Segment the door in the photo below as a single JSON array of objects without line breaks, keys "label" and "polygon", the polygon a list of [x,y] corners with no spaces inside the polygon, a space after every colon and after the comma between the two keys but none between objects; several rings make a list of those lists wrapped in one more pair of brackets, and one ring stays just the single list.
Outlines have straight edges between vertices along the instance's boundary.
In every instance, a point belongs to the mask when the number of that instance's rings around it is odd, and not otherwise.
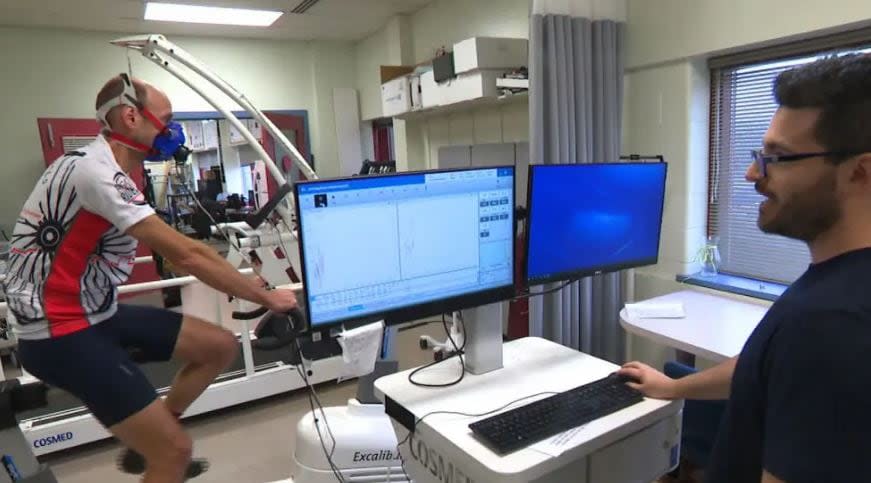
[{"label": "door", "polygon": [[[303,157],[312,165],[311,158],[308,149],[308,140],[306,128],[306,120],[303,115],[289,114],[278,112],[263,112],[288,139],[292,142]],[[272,158],[287,179],[292,184],[297,181],[306,179],[304,175],[294,166],[292,154],[288,152],[276,142],[266,129],[263,129],[262,141],[264,149]],[[270,198],[277,192],[277,184],[267,169],[266,175],[268,191]]]},{"label": "door", "polygon": [[[65,153],[87,145],[99,135],[101,128],[100,123],[92,119],[37,118],[37,122],[46,167],[51,164]],[[127,283],[138,283],[159,280],[160,278],[153,263],[143,263],[135,265]],[[139,190],[144,190],[144,175],[143,170],[135,170],[129,174]],[[150,249],[141,243],[137,249],[136,256],[140,257],[153,255]]]}]

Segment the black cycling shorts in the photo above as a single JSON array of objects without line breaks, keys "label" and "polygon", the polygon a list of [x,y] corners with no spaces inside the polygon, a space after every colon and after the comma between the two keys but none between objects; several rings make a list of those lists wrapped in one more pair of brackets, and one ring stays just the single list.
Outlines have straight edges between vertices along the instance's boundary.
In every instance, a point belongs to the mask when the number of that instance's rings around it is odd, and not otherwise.
[{"label": "black cycling shorts", "polygon": [[127,305],[118,305],[117,313],[107,320],[80,331],[56,338],[35,340],[18,340],[19,360],[27,371],[48,385],[67,391],[82,401],[99,421],[107,428],[121,422],[145,408],[157,398],[156,390],[138,366],[131,358],[130,351],[135,351],[145,361],[167,361],[172,357],[181,327],[182,314],[155,307]]}]

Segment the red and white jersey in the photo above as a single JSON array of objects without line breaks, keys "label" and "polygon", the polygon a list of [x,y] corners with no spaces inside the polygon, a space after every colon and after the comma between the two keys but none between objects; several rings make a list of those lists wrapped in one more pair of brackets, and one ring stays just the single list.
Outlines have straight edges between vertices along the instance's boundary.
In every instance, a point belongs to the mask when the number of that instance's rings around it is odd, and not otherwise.
[{"label": "red and white jersey", "polygon": [[13,330],[20,339],[42,339],[67,335],[108,319],[117,309],[117,286],[127,280],[133,268],[137,244],[135,239],[125,234],[126,230],[154,212],[134,183],[119,167],[105,138],[101,136],[84,148],[64,155],[47,168],[27,200],[14,228],[4,288],[9,309],[14,315]]}]

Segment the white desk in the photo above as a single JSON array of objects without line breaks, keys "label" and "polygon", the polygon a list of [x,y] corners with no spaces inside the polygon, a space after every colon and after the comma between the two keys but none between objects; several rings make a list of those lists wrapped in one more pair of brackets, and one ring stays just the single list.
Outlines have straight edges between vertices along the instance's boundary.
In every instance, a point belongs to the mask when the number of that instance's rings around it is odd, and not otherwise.
[{"label": "white desk", "polygon": [[648,338],[654,341],[718,363],[739,354],[746,341],[767,311],[768,307],[695,291],[686,290],[647,300],[651,302],[664,303],[681,302],[684,306],[686,317],[679,319],[658,319],[630,317],[625,308],[620,311],[621,324],[627,332]]},{"label": "white desk", "polygon": [[[406,438],[408,431],[399,421],[404,408],[406,417],[424,418],[417,426],[413,437],[400,448],[408,473],[416,483],[453,481],[465,483],[566,482],[584,483],[653,481],[676,464],[682,402],[650,399],[589,423],[580,432],[574,445],[555,458],[539,451],[532,446],[501,457],[473,436],[467,424],[485,418],[443,414],[426,415],[436,411],[455,411],[478,415],[493,410],[522,397],[548,391],[563,391],[604,377],[618,369],[616,365],[539,338],[529,337],[504,344],[504,368],[481,375],[467,374],[461,383],[448,388],[425,388],[409,384],[407,371],[380,378],[375,383],[377,397],[385,402],[387,412],[393,420],[399,442]],[[451,381],[458,376],[459,362],[455,359],[418,373],[419,382],[437,383]],[[534,401],[527,399],[506,409],[511,409]]]}]

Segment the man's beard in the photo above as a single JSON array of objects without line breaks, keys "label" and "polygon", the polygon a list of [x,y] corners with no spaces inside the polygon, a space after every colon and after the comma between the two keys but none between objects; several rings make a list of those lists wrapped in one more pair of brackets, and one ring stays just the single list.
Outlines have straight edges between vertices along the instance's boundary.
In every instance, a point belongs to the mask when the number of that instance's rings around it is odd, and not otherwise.
[{"label": "man's beard", "polygon": [[772,219],[764,220],[761,212],[757,222],[759,227],[765,233],[776,234],[806,242],[811,242],[834,226],[841,219],[842,211],[836,197],[836,180],[834,172],[821,178],[812,187],[801,193],[795,194],[783,204],[776,196],[769,201],[777,211]]}]

